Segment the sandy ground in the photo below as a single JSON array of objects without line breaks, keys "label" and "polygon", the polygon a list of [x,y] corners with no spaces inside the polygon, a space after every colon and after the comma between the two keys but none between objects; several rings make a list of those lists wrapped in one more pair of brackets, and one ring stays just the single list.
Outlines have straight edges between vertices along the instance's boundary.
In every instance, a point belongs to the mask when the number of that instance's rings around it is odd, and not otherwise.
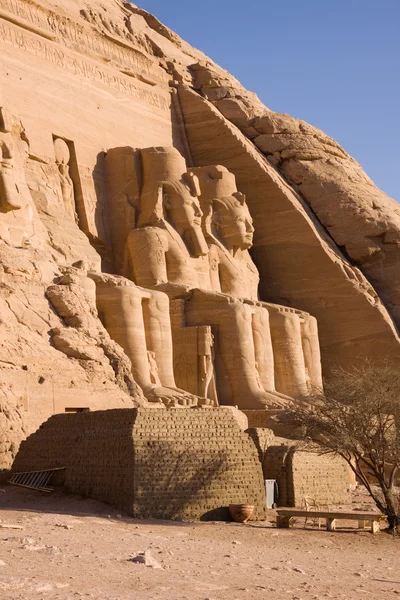
[{"label": "sandy ground", "polygon": [[[10,486],[2,485],[0,493],[0,525],[13,524],[22,526],[21,530],[0,528],[0,599],[58,599],[95,598],[101,600],[147,600],[156,599],[219,600],[254,599],[295,600],[314,600],[327,598],[359,600],[400,598],[400,541],[384,533],[377,535],[349,529],[332,533],[312,528],[303,529],[303,519],[291,530],[277,530],[273,522],[242,524],[228,523],[189,523],[158,521],[139,521],[120,515],[108,506],[89,500],[66,496],[57,492],[50,496]],[[132,557],[149,550],[158,568],[132,562]]]}]

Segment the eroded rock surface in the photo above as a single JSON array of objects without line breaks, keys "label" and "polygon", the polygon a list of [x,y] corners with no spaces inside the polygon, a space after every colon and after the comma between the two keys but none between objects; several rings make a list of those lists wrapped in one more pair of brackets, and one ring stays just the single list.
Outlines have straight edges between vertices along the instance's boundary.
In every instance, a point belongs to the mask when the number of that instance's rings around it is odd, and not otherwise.
[{"label": "eroded rock surface", "polygon": [[[226,169],[236,178],[237,190],[244,195],[254,229],[254,244],[244,261],[232,260],[233,268],[259,270],[259,290],[232,291],[241,277],[209,290],[228,296],[244,311],[260,314],[271,304],[282,306],[290,315],[311,314],[317,321],[324,374],[335,365],[349,366],[364,358],[388,357],[400,361],[400,344],[395,323],[400,319],[397,268],[400,219],[397,205],[373,185],[361,168],[335,141],[306,123],[269,110],[229,74],[141,8],[123,1],[59,0],[0,0],[0,382],[4,393],[0,465],[9,465],[20,440],[54,413],[145,405],[147,400],[189,406],[203,402],[216,405],[218,393],[212,362],[222,356],[212,324],[203,312],[191,326],[184,320],[186,303],[204,293],[201,268],[209,249],[197,240],[196,262],[181,246],[181,263],[167,280],[145,283],[130,271],[138,257],[126,242],[133,230],[165,240],[170,235],[190,247],[185,231],[174,234],[163,227],[164,212],[150,224],[143,222],[143,177],[139,159],[144,148],[174,148],[186,163],[188,175],[198,169]],[[185,198],[179,177],[168,188],[169,174],[162,174],[146,188],[154,200],[169,203],[164,195]],[[317,328],[309,328],[296,346],[309,362],[297,371],[309,380]],[[153,242],[153,255],[161,265],[174,262]],[[185,261],[194,268],[186,282],[180,268]],[[220,264],[228,260],[227,247],[219,247]],[[243,309],[243,298],[253,302],[257,309]],[[255,375],[269,388],[264,371]],[[282,367],[283,390],[289,378]],[[248,347],[256,348],[254,335]],[[321,378],[317,368],[312,377]]]},{"label": "eroded rock surface", "polygon": [[209,63],[200,63],[191,67],[194,77],[194,87],[221,112],[223,116],[239,128],[255,145],[309,205],[316,216],[352,263],[359,267],[377,290],[396,323],[400,323],[399,288],[399,277],[396,266],[400,250],[400,210],[397,203],[378,188],[355,160],[338,143],[323,132],[304,121],[294,118],[287,114],[275,113],[265,108],[261,112],[258,99],[254,100],[237,89],[230,78],[221,77]]}]

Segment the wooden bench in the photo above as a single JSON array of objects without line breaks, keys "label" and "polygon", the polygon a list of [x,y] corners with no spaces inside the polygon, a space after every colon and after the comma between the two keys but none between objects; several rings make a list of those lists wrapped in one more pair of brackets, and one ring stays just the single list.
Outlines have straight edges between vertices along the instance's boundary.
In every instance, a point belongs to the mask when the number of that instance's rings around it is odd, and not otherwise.
[{"label": "wooden bench", "polygon": [[293,517],[298,517],[320,519],[326,519],[326,526],[328,531],[336,531],[336,520],[354,520],[358,521],[359,528],[365,529],[368,522],[370,527],[371,533],[375,534],[380,531],[380,520],[385,516],[379,513],[365,512],[341,512],[318,510],[308,510],[292,508],[277,508],[277,528],[289,528]]}]

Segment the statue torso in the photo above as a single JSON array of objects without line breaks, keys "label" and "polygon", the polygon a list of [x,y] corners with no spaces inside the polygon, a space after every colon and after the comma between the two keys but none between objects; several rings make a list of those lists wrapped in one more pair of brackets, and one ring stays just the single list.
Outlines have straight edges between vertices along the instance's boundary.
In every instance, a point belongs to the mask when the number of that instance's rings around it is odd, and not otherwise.
[{"label": "statue torso", "polygon": [[221,292],[237,298],[245,298],[255,300],[258,298],[259,273],[248,252],[249,251],[242,251],[239,256],[235,257],[231,255],[228,251],[216,245],[211,245],[211,262],[217,262]]},{"label": "statue torso", "polygon": [[[156,285],[167,282],[191,288],[200,288],[206,290],[211,290],[209,255],[195,257],[190,254],[186,245],[177,232],[170,225],[165,228],[153,226],[148,226],[130,231],[128,238],[128,245],[131,249],[130,254],[131,270],[135,283],[146,288],[152,288]],[[160,275],[156,273],[161,266]]]},{"label": "statue torso", "polygon": [[167,244],[166,254],[166,258],[168,278],[169,282],[206,290],[211,290],[210,275],[210,264],[209,255],[197,257],[191,256],[183,240],[172,228],[168,228],[165,232],[165,236]]}]

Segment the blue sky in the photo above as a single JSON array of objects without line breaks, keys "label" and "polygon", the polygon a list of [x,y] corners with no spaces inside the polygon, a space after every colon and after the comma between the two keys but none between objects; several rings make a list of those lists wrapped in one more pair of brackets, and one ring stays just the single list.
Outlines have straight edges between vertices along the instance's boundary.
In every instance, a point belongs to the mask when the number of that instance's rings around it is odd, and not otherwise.
[{"label": "blue sky", "polygon": [[400,0],[287,0],[280,2],[273,0],[136,0],[136,4],[154,14],[187,41],[204,52],[216,62],[236,76],[246,88],[256,92],[262,101],[274,111],[288,113],[319,127],[334,138],[361,163],[368,174],[380,188],[400,202]]}]

